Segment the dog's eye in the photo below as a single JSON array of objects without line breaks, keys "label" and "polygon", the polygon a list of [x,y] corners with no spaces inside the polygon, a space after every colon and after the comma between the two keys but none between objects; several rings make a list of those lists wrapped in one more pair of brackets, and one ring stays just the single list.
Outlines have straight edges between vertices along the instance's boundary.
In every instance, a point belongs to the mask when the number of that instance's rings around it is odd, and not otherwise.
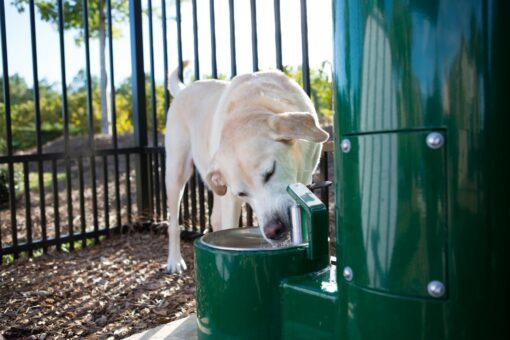
[{"label": "dog's eye", "polygon": [[244,192],[239,192],[238,195],[240,197],[245,197],[248,195]]},{"label": "dog's eye", "polygon": [[272,169],[268,172],[264,174],[264,184],[266,184],[271,178],[274,175],[276,166],[276,162],[274,162],[273,165]]}]

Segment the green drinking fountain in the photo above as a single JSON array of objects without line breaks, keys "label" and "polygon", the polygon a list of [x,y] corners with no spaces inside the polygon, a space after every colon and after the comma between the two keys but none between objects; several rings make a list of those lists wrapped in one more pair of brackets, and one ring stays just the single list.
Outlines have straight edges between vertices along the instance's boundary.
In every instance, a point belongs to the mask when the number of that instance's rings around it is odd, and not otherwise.
[{"label": "green drinking fountain", "polygon": [[290,185],[287,192],[295,200],[293,242],[283,247],[269,247],[257,228],[233,229],[207,234],[195,242],[195,255],[198,339],[344,339],[348,340],[441,339],[510,339],[510,293],[508,179],[509,114],[505,104],[510,76],[510,57],[508,39],[510,28],[510,2],[495,0],[337,0],[333,2],[335,127],[336,264],[331,264],[328,249],[328,212],[323,203],[301,184]]}]

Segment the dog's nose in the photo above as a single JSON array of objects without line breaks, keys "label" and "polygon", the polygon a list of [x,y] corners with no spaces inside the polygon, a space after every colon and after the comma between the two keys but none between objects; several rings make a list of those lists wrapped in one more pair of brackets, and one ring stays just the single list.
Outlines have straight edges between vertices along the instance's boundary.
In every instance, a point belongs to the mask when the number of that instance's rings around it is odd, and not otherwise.
[{"label": "dog's nose", "polygon": [[285,232],[285,228],[282,222],[278,219],[268,222],[264,227],[264,232],[267,238],[274,240],[276,240],[284,236]]}]

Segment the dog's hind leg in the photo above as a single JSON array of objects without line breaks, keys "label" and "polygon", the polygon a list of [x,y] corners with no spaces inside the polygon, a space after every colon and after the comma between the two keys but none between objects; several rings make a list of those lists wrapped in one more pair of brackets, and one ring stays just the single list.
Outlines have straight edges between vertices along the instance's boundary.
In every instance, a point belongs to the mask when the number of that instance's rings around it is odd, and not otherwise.
[{"label": "dog's hind leg", "polygon": [[214,193],[214,205],[212,210],[211,219],[211,224],[213,231],[217,231],[237,227],[241,211],[242,203],[235,197],[228,193],[222,197]]},{"label": "dog's hind leg", "polygon": [[166,182],[169,217],[168,236],[169,240],[168,247],[167,271],[171,273],[177,272],[181,272],[186,269],[186,264],[182,258],[180,246],[179,209],[181,199],[185,184],[192,174],[193,166],[190,149],[189,139],[182,135],[182,131],[172,134],[173,131],[169,131],[171,139],[167,139],[165,144],[166,150],[166,171],[165,178]]},{"label": "dog's hind leg", "polygon": [[211,216],[211,226],[214,232],[222,229],[221,227],[222,223],[221,218],[221,196],[214,194],[213,199],[213,206]]},{"label": "dog's hind leg", "polygon": [[[219,206],[221,218],[221,224],[218,229],[219,230],[227,229],[237,227],[239,223],[239,218],[241,213],[242,203],[238,198],[228,192],[223,196],[221,196],[219,200],[220,206]],[[216,204],[213,210],[213,215],[216,208]]]}]

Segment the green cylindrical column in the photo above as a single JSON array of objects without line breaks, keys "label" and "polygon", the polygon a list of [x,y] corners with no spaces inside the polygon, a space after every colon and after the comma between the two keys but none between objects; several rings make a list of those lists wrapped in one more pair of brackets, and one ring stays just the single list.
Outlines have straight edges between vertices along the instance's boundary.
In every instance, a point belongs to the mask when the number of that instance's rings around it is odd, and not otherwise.
[{"label": "green cylindrical column", "polygon": [[337,247],[340,312],[339,335],[344,339],[510,339],[510,329],[506,324],[510,310],[509,232],[508,179],[510,173],[507,148],[509,144],[508,82],[510,78],[509,63],[510,1],[484,0],[396,0],[378,1],[336,0],[334,4],[335,79],[334,84],[336,103],[335,134],[336,139]]}]

